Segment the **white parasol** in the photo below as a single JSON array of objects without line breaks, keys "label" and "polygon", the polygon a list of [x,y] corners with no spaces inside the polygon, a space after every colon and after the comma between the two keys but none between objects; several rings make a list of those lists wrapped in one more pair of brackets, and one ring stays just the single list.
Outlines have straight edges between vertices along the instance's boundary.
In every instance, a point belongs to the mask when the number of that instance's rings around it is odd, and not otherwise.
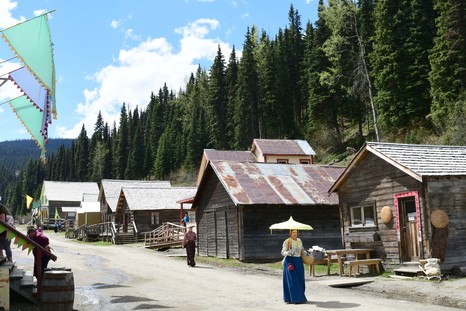
[{"label": "white parasol", "polygon": [[294,220],[292,216],[290,216],[289,220],[288,220],[284,222],[274,224],[269,227],[270,230],[276,229],[283,230],[290,230],[294,229],[299,230],[313,230],[313,228],[309,225],[298,222]]}]

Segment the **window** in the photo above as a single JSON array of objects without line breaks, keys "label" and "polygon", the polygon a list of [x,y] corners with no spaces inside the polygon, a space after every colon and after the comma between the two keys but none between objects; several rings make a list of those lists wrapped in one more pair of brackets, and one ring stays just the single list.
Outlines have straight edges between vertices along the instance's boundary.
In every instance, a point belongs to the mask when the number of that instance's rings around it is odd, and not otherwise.
[{"label": "window", "polygon": [[150,218],[151,220],[151,225],[158,225],[160,223],[159,212],[151,212]]},{"label": "window", "polygon": [[351,218],[351,226],[357,227],[358,226],[375,226],[374,213],[374,207],[372,206],[364,206],[362,207],[354,207],[350,208]]},{"label": "window", "polygon": [[287,159],[277,159],[277,163],[280,164],[288,164],[289,162],[289,160]]},{"label": "window", "polygon": [[300,159],[300,164],[311,164],[310,160],[308,159]]}]

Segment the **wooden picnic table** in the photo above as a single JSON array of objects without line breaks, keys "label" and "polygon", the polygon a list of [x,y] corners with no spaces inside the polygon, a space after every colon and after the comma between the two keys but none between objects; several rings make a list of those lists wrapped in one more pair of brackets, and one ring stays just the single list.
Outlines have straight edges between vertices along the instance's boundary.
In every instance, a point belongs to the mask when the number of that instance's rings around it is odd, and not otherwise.
[{"label": "wooden picnic table", "polygon": [[332,256],[337,256],[337,261],[339,269],[339,274],[341,277],[344,273],[344,261],[343,256],[353,255],[356,259],[357,261],[363,254],[365,259],[369,259],[370,258],[370,254],[373,250],[374,249],[369,249],[363,248],[365,249],[344,249],[326,250],[327,258],[328,274],[330,274],[330,269],[332,262]]}]

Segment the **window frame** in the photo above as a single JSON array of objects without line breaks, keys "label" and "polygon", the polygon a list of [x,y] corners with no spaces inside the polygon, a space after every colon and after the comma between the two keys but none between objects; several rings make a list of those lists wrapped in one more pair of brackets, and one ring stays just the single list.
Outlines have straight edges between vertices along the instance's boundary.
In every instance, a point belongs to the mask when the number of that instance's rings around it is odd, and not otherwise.
[{"label": "window frame", "polygon": [[[352,228],[362,228],[375,227],[377,226],[376,219],[376,209],[375,204],[361,204],[363,205],[353,206],[349,208],[350,224],[351,229]],[[361,223],[359,224],[355,224],[355,220],[354,215],[356,210],[359,210]],[[365,215],[365,211],[369,208],[372,212],[372,215]],[[368,219],[372,219],[373,220],[372,221],[368,223],[367,221]],[[371,217],[367,216],[372,216],[372,218]]]},{"label": "window frame", "polygon": [[151,211],[150,215],[150,219],[151,225],[159,225],[160,223],[160,215],[158,211]]}]

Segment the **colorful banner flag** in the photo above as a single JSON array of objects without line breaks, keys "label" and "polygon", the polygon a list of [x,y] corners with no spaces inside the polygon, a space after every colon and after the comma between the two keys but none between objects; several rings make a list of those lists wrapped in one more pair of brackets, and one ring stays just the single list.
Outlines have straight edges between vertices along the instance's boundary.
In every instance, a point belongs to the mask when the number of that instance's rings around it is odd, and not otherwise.
[{"label": "colorful banner flag", "polygon": [[58,210],[56,207],[55,212],[55,219],[60,219],[60,216],[58,212]]},{"label": "colorful banner flag", "polygon": [[27,209],[29,209],[32,202],[33,202],[33,198],[28,195],[26,195],[26,203]]}]

